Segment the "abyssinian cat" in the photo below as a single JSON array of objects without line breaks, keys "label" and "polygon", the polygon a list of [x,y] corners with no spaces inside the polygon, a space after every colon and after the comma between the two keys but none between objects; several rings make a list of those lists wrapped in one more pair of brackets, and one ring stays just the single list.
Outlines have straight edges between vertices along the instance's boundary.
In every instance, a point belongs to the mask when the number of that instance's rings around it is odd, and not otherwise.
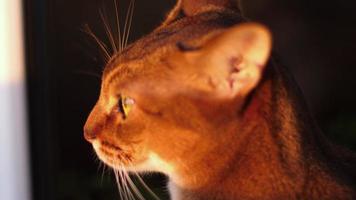
[{"label": "abyssinian cat", "polygon": [[310,200],[333,199],[356,199],[356,155],[329,143],[320,132],[310,115],[299,90],[289,73],[271,57],[271,35],[267,28],[261,25],[247,22],[242,16],[237,2],[233,0],[179,0],[162,25],[146,36],[130,45],[111,59],[104,70],[100,96],[87,121],[84,130],[86,139],[91,142],[98,156],[104,163],[117,170],[125,169],[132,172],[160,172],[168,175],[171,200],[192,200],[305,199]]}]

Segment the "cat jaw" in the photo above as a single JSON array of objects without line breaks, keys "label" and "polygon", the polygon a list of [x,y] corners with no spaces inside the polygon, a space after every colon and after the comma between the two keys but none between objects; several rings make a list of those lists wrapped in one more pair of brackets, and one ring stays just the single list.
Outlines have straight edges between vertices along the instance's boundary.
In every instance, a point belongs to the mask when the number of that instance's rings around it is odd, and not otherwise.
[{"label": "cat jaw", "polygon": [[169,163],[164,160],[158,155],[152,151],[148,153],[148,157],[147,160],[142,163],[135,166],[133,170],[137,172],[160,172],[170,176],[173,176],[175,173],[175,166]]},{"label": "cat jaw", "polygon": [[107,155],[109,153],[114,153],[107,149],[103,150],[103,146],[99,140],[93,140],[92,143],[93,147],[99,158],[99,159],[112,168],[118,170],[120,170],[124,168],[129,171],[134,172],[160,172],[169,175],[173,175],[174,173],[175,167],[171,164],[162,159],[159,155],[152,151],[149,151],[146,158],[142,161],[140,161],[136,164],[132,165],[126,165],[120,160],[114,160]]}]

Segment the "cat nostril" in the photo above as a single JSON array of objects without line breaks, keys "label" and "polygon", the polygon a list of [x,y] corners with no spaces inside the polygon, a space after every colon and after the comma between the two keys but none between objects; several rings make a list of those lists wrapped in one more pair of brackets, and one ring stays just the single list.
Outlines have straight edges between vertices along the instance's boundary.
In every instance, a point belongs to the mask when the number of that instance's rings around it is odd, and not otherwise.
[{"label": "cat nostril", "polygon": [[84,138],[89,142],[94,141],[92,140],[96,139],[96,135],[94,131],[86,130],[84,130]]}]

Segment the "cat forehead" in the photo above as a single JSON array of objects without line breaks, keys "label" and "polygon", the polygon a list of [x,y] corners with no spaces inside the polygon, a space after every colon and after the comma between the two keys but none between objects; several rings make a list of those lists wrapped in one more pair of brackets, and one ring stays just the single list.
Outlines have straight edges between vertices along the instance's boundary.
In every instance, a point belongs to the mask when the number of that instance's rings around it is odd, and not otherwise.
[{"label": "cat forehead", "polygon": [[241,22],[244,20],[238,13],[227,11],[226,12],[222,11],[217,12],[211,11],[191,17],[185,17],[169,24],[158,28],[151,33],[128,46],[119,54],[113,56],[110,63],[105,67],[104,74],[109,73],[114,69],[122,64],[127,62],[147,60],[153,57],[165,56],[166,53],[173,51],[177,51],[177,44],[184,43],[198,45],[204,42],[208,38],[204,36],[208,36],[219,30],[224,29]]},{"label": "cat forehead", "polygon": [[149,82],[156,82],[165,79],[168,75],[167,70],[170,70],[167,63],[163,64],[161,58],[153,56],[153,59],[152,57],[134,60],[119,63],[112,69],[103,76],[102,88],[106,91],[115,91],[125,89],[131,88],[132,89],[134,85],[138,85],[143,82],[144,82],[146,86]]},{"label": "cat forehead", "polygon": [[225,29],[243,21],[243,19],[238,13],[226,12],[208,12],[192,17],[186,17],[171,23],[165,26],[161,26],[146,36],[133,43],[123,50],[120,54],[114,55],[110,62],[107,65],[104,70],[103,79],[103,84],[109,87],[113,83],[118,84],[137,79],[141,77],[149,78],[150,74],[154,74],[156,79],[159,79],[158,74],[164,76],[164,72],[168,66],[166,66],[168,57],[166,56],[171,53],[182,50],[182,44],[187,47],[198,47],[211,37]]}]

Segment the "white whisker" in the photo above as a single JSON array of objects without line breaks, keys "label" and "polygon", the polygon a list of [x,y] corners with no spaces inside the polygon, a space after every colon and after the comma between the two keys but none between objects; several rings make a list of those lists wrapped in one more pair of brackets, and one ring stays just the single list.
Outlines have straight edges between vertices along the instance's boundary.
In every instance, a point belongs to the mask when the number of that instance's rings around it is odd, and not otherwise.
[{"label": "white whisker", "polygon": [[107,19],[106,15],[104,15],[103,11],[99,11],[100,16],[102,21],[103,22],[106,33],[112,47],[113,53],[116,53],[117,51],[117,50],[114,38],[112,32],[112,31],[108,23],[108,19]]},{"label": "white whisker", "polygon": [[103,183],[103,181],[105,173],[106,165],[102,163],[101,162],[102,168],[101,181],[101,186]]},{"label": "white whisker", "polygon": [[121,31],[120,19],[119,14],[119,9],[118,11],[119,7],[118,3],[117,1],[119,0],[114,0],[115,9],[116,23],[117,28],[118,40],[118,49],[119,53],[121,52],[123,48],[122,47]]},{"label": "white whisker", "polygon": [[122,47],[124,48],[126,47],[129,36],[129,33],[131,25],[133,13],[134,7],[134,0],[130,0],[129,6],[128,9],[125,20],[124,31],[123,36]]},{"label": "white whisker", "polygon": [[131,9],[128,10],[129,14],[130,18],[129,16],[128,28],[126,37],[125,42],[125,47],[127,46],[130,33],[131,29],[132,23],[134,12],[135,0],[131,0],[130,5],[131,3]]},{"label": "white whisker", "polygon": [[105,58],[104,57],[106,63],[107,62],[111,59],[111,57],[109,53],[105,44],[92,32],[88,25],[85,25],[83,31],[85,32],[94,39],[99,46],[103,53]]},{"label": "white whisker", "polygon": [[130,191],[130,193],[133,199],[135,200],[137,196],[136,192],[134,192],[136,191],[131,189],[133,189],[130,184],[130,178],[127,174],[127,172],[125,172],[126,176],[126,181],[128,184],[129,182],[128,187]]},{"label": "white whisker", "polygon": [[127,180],[131,188],[137,197],[141,200],[145,200],[145,199],[142,195],[140,191],[138,189],[135,184],[131,179],[129,175],[127,173],[125,169],[125,173],[124,175],[126,176],[126,180]]},{"label": "white whisker", "polygon": [[[122,49],[124,49],[124,45],[126,36],[127,24],[128,18],[127,14],[128,16],[128,12],[127,12],[125,20],[123,33],[122,40],[122,44],[121,45]],[[131,4],[131,2],[129,5],[129,9]]]},{"label": "white whisker", "polygon": [[125,199],[129,199],[130,198],[128,192],[126,183],[125,178],[122,173],[123,173],[121,168],[119,172],[120,173],[120,177],[122,186],[122,191],[124,195]]},{"label": "white whisker", "polygon": [[120,184],[121,179],[120,181],[121,178],[119,174],[119,171],[114,169],[115,178],[117,183],[117,187],[119,191],[120,198],[121,200],[125,200],[126,199],[122,191],[121,182]]},{"label": "white whisker", "polygon": [[141,177],[136,171],[135,173],[134,173],[136,177],[144,188],[145,188],[148,193],[150,193],[150,194],[154,199],[159,200],[161,199],[149,188]]}]

